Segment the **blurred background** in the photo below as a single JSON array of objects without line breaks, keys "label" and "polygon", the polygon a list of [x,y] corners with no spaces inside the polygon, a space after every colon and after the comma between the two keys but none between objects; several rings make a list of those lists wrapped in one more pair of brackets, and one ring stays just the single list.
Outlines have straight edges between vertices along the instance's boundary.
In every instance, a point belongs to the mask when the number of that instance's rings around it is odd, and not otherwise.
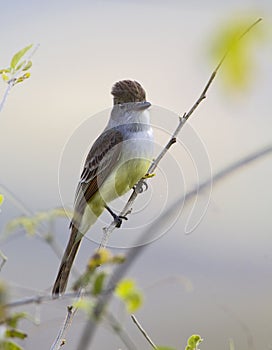
[{"label": "blurred background", "polygon": [[[149,189],[137,200],[134,213],[122,229],[114,231],[109,243],[112,251],[126,253],[133,244],[174,201],[224,167],[253,152],[271,144],[272,121],[271,116],[272,53],[271,36],[272,3],[268,0],[210,1],[94,1],[50,1],[13,0],[1,5],[1,37],[0,68],[6,67],[15,52],[31,43],[40,45],[33,59],[30,79],[13,88],[0,116],[0,175],[1,191],[5,196],[0,215],[0,229],[4,229],[11,220],[22,215],[43,212],[64,206],[70,209],[84,158],[90,146],[105,126],[112,103],[110,92],[113,83],[122,79],[135,79],[143,85],[151,104],[151,121],[155,131],[156,151],[161,150],[178,123],[178,117],[190,108],[197,99],[216,64],[211,55],[213,42],[227,24],[235,20],[242,21],[246,18],[253,22],[261,16],[263,37],[253,45],[252,52],[244,58],[247,66],[247,81],[238,88],[225,83],[223,67],[209,90],[207,98],[192,116],[180,133],[178,142],[161,162],[154,178],[149,181]],[[236,349],[271,349],[272,313],[271,292],[272,284],[271,155],[255,162],[198,195],[196,201],[180,207],[174,216],[163,222],[151,244],[148,236],[142,240],[142,244],[150,243],[129,271],[128,276],[134,278],[145,295],[144,305],[136,315],[156,343],[183,349],[189,336],[198,332],[204,339],[201,349],[228,349],[231,338]],[[1,279],[8,283],[12,300],[50,292],[60,261],[50,246],[37,236],[26,235],[25,230],[19,229],[6,239],[2,237],[1,250],[9,258],[1,273]],[[39,326],[25,320],[20,327],[28,332],[28,338],[21,344],[27,349],[48,349],[64,319],[67,301],[53,301],[40,305],[26,308],[32,316],[41,320]],[[102,228],[111,220],[105,212],[84,240],[76,262],[79,271],[83,271],[87,261],[101,240]],[[91,348],[110,349],[125,348],[119,338],[108,327],[100,326]],[[115,314],[140,349],[149,349],[148,345],[119,303],[112,305]],[[51,225],[39,228],[43,234],[50,229],[62,250],[68,238],[68,218],[61,218]],[[67,336],[66,349],[75,349],[87,317],[79,311]],[[112,204],[117,211],[125,203],[127,196]],[[6,86],[1,82],[0,91],[2,97]]]}]

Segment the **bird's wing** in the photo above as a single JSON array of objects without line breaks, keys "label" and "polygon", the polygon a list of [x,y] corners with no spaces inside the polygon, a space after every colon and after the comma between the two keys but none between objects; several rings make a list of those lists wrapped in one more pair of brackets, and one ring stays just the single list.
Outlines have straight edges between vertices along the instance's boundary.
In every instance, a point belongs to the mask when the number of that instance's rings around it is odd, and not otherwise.
[{"label": "bird's wing", "polygon": [[113,169],[117,162],[120,156],[123,138],[121,133],[115,128],[104,131],[101,135],[100,135],[93,145],[87,157],[76,192],[75,199],[75,213],[82,215],[85,209],[87,203],[102,185]]}]

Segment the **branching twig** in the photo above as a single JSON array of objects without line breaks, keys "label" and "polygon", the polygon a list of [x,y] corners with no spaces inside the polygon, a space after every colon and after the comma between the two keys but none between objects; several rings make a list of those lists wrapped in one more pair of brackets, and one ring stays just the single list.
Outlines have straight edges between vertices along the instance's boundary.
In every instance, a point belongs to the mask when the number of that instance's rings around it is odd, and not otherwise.
[{"label": "branching twig", "polygon": [[[199,105],[206,97],[207,92],[211,85],[216,75],[227,57],[232,50],[234,46],[230,46],[222,57],[215,69],[212,73],[207,83],[204,88],[199,97],[188,112],[186,112],[183,116],[179,118],[179,123],[176,129],[173,133],[170,139],[159,155],[157,157],[152,163],[148,170],[148,174],[152,174],[158,165],[161,160],[170,148],[176,141],[176,138],[183,126]],[[120,216],[126,216],[131,213],[133,205],[138,195],[138,194],[142,192],[143,182],[145,180],[140,180],[135,187],[133,191],[126,204],[120,213]],[[111,233],[113,232],[116,227],[116,222],[112,221],[110,225],[103,229],[103,237],[100,246],[101,249],[106,246]],[[238,37],[237,41],[239,41],[254,27],[263,19],[259,18],[251,25]]]},{"label": "branching twig", "polygon": [[[98,300],[94,309],[95,319],[91,317],[86,325],[79,343],[78,349],[87,350],[88,346],[94,335],[97,324],[113,293],[117,284],[135,260],[147,245],[138,246],[142,239],[148,237],[150,241],[157,233],[157,231],[165,220],[170,220],[175,216],[181,205],[186,205],[195,196],[206,189],[210,184],[210,179],[208,179],[187,193],[172,204],[148,229],[144,230],[139,239],[135,244],[135,247],[131,249],[127,255],[125,262],[117,267],[111,277],[108,283],[105,291]],[[272,145],[268,145],[260,150],[249,155],[226,167],[214,175],[213,180],[213,184],[216,185],[222,180],[247,165],[251,164],[255,161],[264,157],[272,153]]]},{"label": "branching twig", "polygon": [[132,314],[131,317],[133,321],[136,325],[145,338],[151,346],[152,348],[156,350],[158,349],[157,347],[151,339],[149,335],[147,333],[143,328],[135,316],[135,315]]},{"label": "branching twig", "polygon": [[32,50],[29,54],[24,57],[25,61],[22,65],[20,69],[17,71],[16,72],[7,83],[7,87],[4,94],[2,99],[0,103],[0,112],[1,112],[7,99],[10,92],[12,88],[15,85],[17,77],[22,73],[27,63],[32,57],[35,54],[39,47],[39,44],[37,44]]},{"label": "branching twig", "polygon": [[[4,185],[0,183],[0,189],[5,195],[6,199],[10,201],[20,212],[23,216],[24,215],[28,217],[31,217],[35,215],[35,213],[29,209],[25,203],[24,203],[13,193]],[[62,251],[54,239],[47,239],[47,236],[44,235],[41,230],[37,229],[36,229],[35,233],[38,238],[46,242],[51,248],[59,259],[62,255]]]},{"label": "branching twig", "polygon": [[[33,304],[41,304],[44,302],[53,301],[57,299],[52,298],[52,293],[45,295],[37,295],[9,302],[10,303],[4,304],[5,309],[6,308],[10,308],[19,307],[24,305]],[[67,292],[61,296],[62,301],[64,299],[76,298],[78,295],[78,291],[73,291],[75,292]],[[85,293],[85,295],[88,295],[86,292]]]},{"label": "branching twig", "polygon": [[[107,303],[114,289],[114,287],[122,277],[141,251],[146,246],[143,246],[132,249],[128,255],[125,263],[119,266],[112,277],[106,291],[99,300],[95,308],[95,314],[99,317]],[[272,153],[272,145],[269,145],[243,158],[221,170],[213,176],[213,182],[215,186],[222,180],[233,174],[244,166],[249,165],[258,160]],[[188,192],[171,206],[152,226],[148,231],[144,231],[139,241],[147,235],[151,237],[155,234],[157,229],[163,221],[170,218],[175,215],[176,210],[179,210],[180,204],[184,203],[185,206],[192,198],[206,189],[210,183],[210,179],[208,179],[195,188]],[[34,296],[14,301],[4,305],[5,308],[12,308],[30,304],[39,304],[50,301],[54,301],[57,299],[52,299],[52,295],[37,296]],[[86,345],[92,336],[96,326],[96,322],[92,319],[92,325],[88,324],[84,333],[84,334],[88,336]],[[78,296],[78,292],[68,292],[62,295],[61,299],[74,298]],[[83,350],[87,347],[78,347]]]},{"label": "branching twig", "polygon": [[73,318],[77,310],[77,308],[75,308],[72,306],[68,306],[67,309],[67,314],[63,324],[59,331],[59,332],[55,340],[50,349],[51,350],[60,350],[61,348],[65,343],[65,336],[69,327],[70,327]]},{"label": "branching twig", "polygon": [[[73,318],[78,309],[77,307],[73,306],[69,305],[71,306],[67,306],[67,313],[63,324],[59,330],[58,334],[51,347],[50,350],[60,350],[63,345],[65,345],[66,339],[65,341],[65,337],[69,327],[71,326]],[[79,301],[80,300],[83,293],[83,289],[80,289],[77,293],[77,301]]]}]

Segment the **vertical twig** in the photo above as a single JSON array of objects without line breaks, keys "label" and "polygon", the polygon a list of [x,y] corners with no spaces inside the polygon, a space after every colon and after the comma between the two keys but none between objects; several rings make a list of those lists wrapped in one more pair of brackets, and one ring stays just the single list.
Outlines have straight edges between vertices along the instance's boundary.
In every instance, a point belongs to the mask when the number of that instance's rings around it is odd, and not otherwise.
[{"label": "vertical twig", "polygon": [[58,333],[56,338],[51,347],[50,350],[59,350],[65,343],[65,335],[72,322],[72,320],[74,316],[77,309],[72,306],[67,306],[67,312],[66,317],[63,324]]},{"label": "vertical twig", "polygon": [[135,315],[132,314],[131,317],[133,321],[136,325],[145,338],[151,346],[152,348],[156,350],[158,349],[157,347],[145,330],[143,328],[135,316]]}]

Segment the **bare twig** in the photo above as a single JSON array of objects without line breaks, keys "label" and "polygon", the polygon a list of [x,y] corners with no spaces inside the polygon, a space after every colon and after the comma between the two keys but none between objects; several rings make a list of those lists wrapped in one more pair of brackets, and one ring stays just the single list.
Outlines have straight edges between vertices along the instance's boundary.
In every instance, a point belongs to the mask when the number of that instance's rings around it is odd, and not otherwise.
[{"label": "bare twig", "polygon": [[[30,304],[42,304],[43,302],[54,301],[57,299],[53,298],[51,292],[50,294],[44,295],[37,295],[13,301],[10,302],[4,305],[5,308],[12,308]],[[78,291],[74,291],[76,292],[68,292],[62,295],[61,297],[62,301],[64,299],[76,298],[78,295]]]},{"label": "bare twig", "polygon": [[55,340],[50,349],[51,350],[57,350],[61,349],[62,346],[65,345],[65,336],[69,327],[70,327],[73,318],[77,310],[77,308],[75,308],[72,306],[67,306],[67,314],[63,324],[59,331],[59,332]]},{"label": "bare twig", "polygon": [[120,323],[114,316],[113,314],[107,312],[107,321],[108,321],[110,326],[114,332],[118,335],[128,350],[137,350],[137,347],[132,340],[129,335],[124,329]]},{"label": "bare twig", "polygon": [[[152,163],[148,171],[149,174],[152,174],[158,165],[161,160],[168,151],[172,145],[176,142],[176,138],[184,125],[189,118],[193,113],[199,105],[206,97],[207,92],[216,76],[216,75],[224,62],[232,50],[234,46],[230,46],[222,57],[215,69],[212,73],[209,79],[199,97],[188,112],[186,112],[183,116],[179,118],[179,122],[177,128],[173,133],[170,139],[159,155],[157,157]],[[142,192],[143,182],[145,180],[140,180],[136,185],[132,193],[124,207],[120,213],[120,216],[126,216],[132,212],[132,207],[138,195],[138,194]],[[111,224],[103,229],[103,235],[101,243],[99,248],[102,248],[106,246],[109,239],[110,235],[116,227],[116,222],[112,220]],[[240,41],[245,35],[259,23],[263,19],[259,18],[242,33],[238,38],[236,42]]]},{"label": "bare twig", "polygon": [[131,317],[133,321],[136,325],[145,338],[151,346],[152,348],[156,350],[158,349],[157,347],[151,339],[149,335],[147,333],[143,328],[135,316],[135,315],[132,314]]},{"label": "bare twig", "polygon": [[[71,306],[67,306],[67,313],[63,324],[59,330],[58,334],[51,347],[50,350],[60,350],[62,346],[64,346],[66,342],[65,337],[68,330],[72,323],[73,318],[78,309],[77,307]],[[80,289],[77,293],[77,300],[78,302],[81,298],[83,293],[83,289]]]},{"label": "bare twig", "polygon": [[0,112],[1,112],[4,106],[4,104],[5,104],[9,94],[11,90],[14,85],[14,82],[13,81],[9,81],[7,84],[7,86],[1,102],[0,105]]}]

